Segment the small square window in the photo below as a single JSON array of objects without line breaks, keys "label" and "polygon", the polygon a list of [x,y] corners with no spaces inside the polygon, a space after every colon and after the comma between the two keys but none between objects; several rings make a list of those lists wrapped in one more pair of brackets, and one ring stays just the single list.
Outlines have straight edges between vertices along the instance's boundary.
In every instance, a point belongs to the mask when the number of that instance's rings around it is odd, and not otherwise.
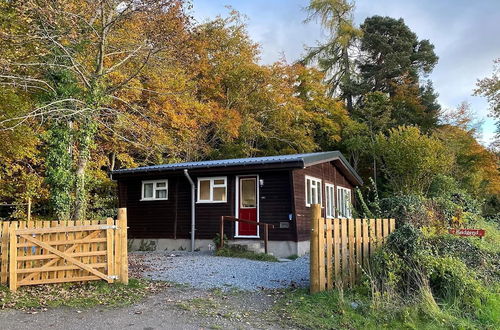
[{"label": "small square window", "polygon": [[164,200],[168,199],[168,180],[153,180],[149,181],[142,181],[142,196],[141,200],[145,201],[150,200]]}]

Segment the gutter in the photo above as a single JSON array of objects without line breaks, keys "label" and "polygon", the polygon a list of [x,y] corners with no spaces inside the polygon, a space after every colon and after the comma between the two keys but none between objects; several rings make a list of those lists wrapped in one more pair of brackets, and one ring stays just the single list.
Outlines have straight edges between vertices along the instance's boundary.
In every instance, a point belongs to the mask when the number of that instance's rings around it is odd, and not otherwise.
[{"label": "gutter", "polygon": [[196,190],[194,182],[189,174],[187,169],[184,169],[184,174],[190,183],[191,187],[191,252],[194,252],[195,248],[195,196]]}]

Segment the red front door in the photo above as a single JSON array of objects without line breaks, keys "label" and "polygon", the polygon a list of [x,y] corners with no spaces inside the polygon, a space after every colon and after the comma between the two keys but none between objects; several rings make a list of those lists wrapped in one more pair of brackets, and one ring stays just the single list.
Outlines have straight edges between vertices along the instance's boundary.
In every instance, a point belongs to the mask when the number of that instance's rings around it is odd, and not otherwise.
[{"label": "red front door", "polygon": [[[257,196],[257,177],[253,176],[254,177],[240,177],[239,179],[238,218],[257,222],[257,205],[258,201]],[[238,236],[258,236],[257,226],[256,225],[239,222],[238,225]]]}]

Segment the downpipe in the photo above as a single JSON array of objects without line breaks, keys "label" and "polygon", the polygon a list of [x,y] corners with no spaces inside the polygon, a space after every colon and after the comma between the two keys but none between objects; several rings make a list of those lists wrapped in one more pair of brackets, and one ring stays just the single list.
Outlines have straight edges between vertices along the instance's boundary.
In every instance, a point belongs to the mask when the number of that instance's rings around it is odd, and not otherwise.
[{"label": "downpipe", "polygon": [[196,195],[195,197],[196,191],[195,184],[190,175],[189,174],[187,169],[184,169],[184,174],[190,183],[191,187],[191,252],[194,252],[195,248],[195,201]]}]

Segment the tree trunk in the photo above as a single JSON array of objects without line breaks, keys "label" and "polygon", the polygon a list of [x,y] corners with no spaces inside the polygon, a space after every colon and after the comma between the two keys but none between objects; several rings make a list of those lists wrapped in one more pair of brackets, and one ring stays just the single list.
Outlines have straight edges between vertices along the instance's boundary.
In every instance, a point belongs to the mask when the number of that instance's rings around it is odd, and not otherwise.
[{"label": "tree trunk", "polygon": [[87,166],[88,160],[88,152],[81,152],[80,157],[79,155],[76,171],[76,194],[75,207],[74,220],[84,220],[85,216],[87,203],[87,199],[85,185],[86,178],[85,175],[85,171]]},{"label": "tree trunk", "polygon": [[349,82],[349,85],[345,94],[346,104],[349,113],[353,113],[353,98],[350,85],[351,81],[351,76],[350,63],[349,56],[347,48],[342,49],[342,55],[345,72],[345,81]]}]

